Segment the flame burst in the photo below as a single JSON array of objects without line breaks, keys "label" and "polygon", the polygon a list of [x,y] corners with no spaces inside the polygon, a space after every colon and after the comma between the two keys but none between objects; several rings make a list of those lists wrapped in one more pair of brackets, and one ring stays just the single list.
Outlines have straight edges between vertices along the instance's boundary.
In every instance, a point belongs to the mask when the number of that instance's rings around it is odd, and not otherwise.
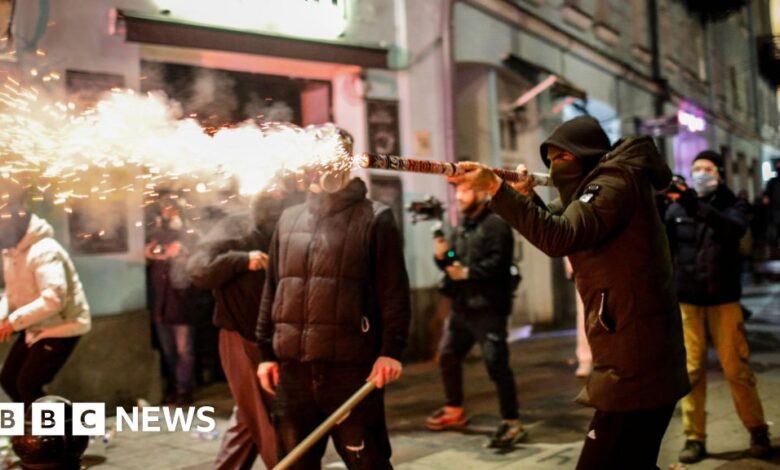
[{"label": "flame burst", "polygon": [[236,178],[241,194],[252,194],[271,186],[275,177],[287,171],[298,174],[349,169],[354,164],[350,151],[334,125],[302,128],[288,123],[266,123],[260,126],[253,121],[206,132],[192,117],[183,117],[180,106],[160,94],[139,95],[132,91],[116,89],[90,109],[79,111],[74,103],[52,102],[34,87],[24,87],[9,77],[0,92],[0,174],[28,184],[41,195],[51,194],[55,204],[66,204],[75,199],[97,198],[103,200],[117,193],[135,190],[140,179],[147,199],[156,197],[158,188],[177,184],[185,192],[202,193],[217,190],[227,178]]}]

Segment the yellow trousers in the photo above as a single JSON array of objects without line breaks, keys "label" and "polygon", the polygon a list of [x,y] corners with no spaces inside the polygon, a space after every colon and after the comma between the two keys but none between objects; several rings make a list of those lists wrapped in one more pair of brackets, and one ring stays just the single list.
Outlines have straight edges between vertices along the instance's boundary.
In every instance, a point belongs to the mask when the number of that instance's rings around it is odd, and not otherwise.
[{"label": "yellow trousers", "polygon": [[685,344],[687,352],[687,368],[692,388],[691,392],[682,400],[682,407],[684,431],[688,440],[704,441],[706,437],[705,426],[706,418],[705,413],[707,358],[707,331],[712,339],[725,376],[729,383],[732,397],[739,417],[746,428],[752,430],[766,426],[760,399],[757,392],[756,379],[749,365],[749,349],[746,338],[741,307],[737,302],[712,306],[700,306],[681,303]]}]

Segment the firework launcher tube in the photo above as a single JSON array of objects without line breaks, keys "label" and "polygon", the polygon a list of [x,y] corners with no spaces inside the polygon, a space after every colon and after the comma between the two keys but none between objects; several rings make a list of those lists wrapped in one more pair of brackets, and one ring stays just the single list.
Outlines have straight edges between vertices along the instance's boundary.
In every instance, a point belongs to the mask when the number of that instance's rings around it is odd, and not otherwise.
[{"label": "firework launcher tube", "polygon": [[364,385],[356,392],[299,444],[272,469],[275,470],[284,470],[288,469],[298,460],[316,443],[321,439],[335,426],[339,423],[364,399],[376,388],[376,381],[372,380]]},{"label": "firework launcher tube", "polygon": [[[371,169],[379,169],[451,176],[456,176],[464,174],[456,163],[433,160],[412,159],[391,155],[364,153],[358,159],[360,167]],[[491,168],[492,172],[507,182],[519,182],[528,177],[538,186],[553,186],[549,174],[539,173],[531,173],[524,175],[518,172],[504,169]]]}]

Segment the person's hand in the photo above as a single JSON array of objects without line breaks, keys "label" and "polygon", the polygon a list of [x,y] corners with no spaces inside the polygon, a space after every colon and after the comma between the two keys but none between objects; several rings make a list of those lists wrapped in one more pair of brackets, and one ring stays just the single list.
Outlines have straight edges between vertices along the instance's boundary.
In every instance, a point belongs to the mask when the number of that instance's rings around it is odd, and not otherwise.
[{"label": "person's hand", "polygon": [[468,268],[463,266],[460,262],[456,262],[451,265],[445,268],[448,276],[455,281],[460,281],[468,279]]},{"label": "person's hand", "polygon": [[672,201],[678,201],[685,192],[689,191],[687,184],[683,181],[673,181],[665,192],[665,196]]},{"label": "person's hand", "polygon": [[529,196],[531,192],[536,185],[534,179],[528,177],[529,173],[526,165],[521,163],[517,167],[515,171],[521,175],[521,180],[510,184],[516,191],[525,196]]},{"label": "person's hand", "polygon": [[0,342],[4,342],[10,339],[14,332],[13,327],[9,320],[5,319],[0,322]]},{"label": "person's hand", "polygon": [[249,270],[254,271],[263,270],[267,269],[268,265],[268,255],[260,250],[255,250],[250,252],[249,253]]},{"label": "person's hand", "polygon": [[564,257],[564,261],[565,275],[567,279],[573,279],[574,275],[573,267],[569,258],[568,257]]},{"label": "person's hand", "polygon": [[765,205],[769,205],[770,203],[770,198],[768,196],[764,195],[762,198],[762,204]]},{"label": "person's hand", "polygon": [[275,394],[279,379],[279,366],[278,362],[269,361],[267,362],[263,362],[258,365],[257,376],[263,389],[270,394]]},{"label": "person's hand", "polygon": [[693,216],[697,215],[698,209],[698,197],[696,193],[693,189],[688,189],[685,191],[681,192],[678,200],[679,204],[683,207],[688,215]]},{"label": "person's hand", "polygon": [[381,356],[376,359],[371,372],[367,380],[368,381],[376,380],[377,388],[382,388],[387,384],[392,382],[400,378],[402,373],[403,366],[398,360],[385,356]]},{"label": "person's hand", "polygon": [[178,241],[173,241],[165,246],[165,258],[174,258],[178,256],[182,253],[182,244]]},{"label": "person's hand", "polygon": [[481,163],[471,162],[459,162],[458,167],[463,174],[450,179],[457,184],[467,184],[473,191],[486,191],[492,196],[497,192],[500,187],[502,180],[489,168]]},{"label": "person's hand", "polygon": [[155,241],[153,241],[144,246],[144,254],[146,259],[153,260],[159,260],[164,259],[162,254],[163,250],[163,247]]},{"label": "person's hand", "polygon": [[450,249],[450,245],[447,242],[444,237],[435,237],[434,240],[435,252],[435,256],[437,260],[442,260],[446,257],[447,253]]}]

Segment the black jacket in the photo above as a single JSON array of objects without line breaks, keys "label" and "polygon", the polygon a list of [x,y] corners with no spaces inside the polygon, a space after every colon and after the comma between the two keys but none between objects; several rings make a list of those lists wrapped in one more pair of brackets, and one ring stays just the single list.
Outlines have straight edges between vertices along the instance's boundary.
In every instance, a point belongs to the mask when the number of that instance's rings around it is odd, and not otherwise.
[{"label": "black jacket", "polygon": [[551,256],[569,256],[573,267],[576,285],[585,306],[587,337],[593,353],[593,371],[578,401],[604,411],[631,411],[651,409],[673,404],[689,391],[681,317],[675,294],[671,256],[665,230],[655,203],[653,191],[667,187],[671,179],[671,172],[660,157],[651,137],[628,138],[600,158],[591,172],[582,179],[571,204],[551,210],[539,207],[532,199],[521,195],[504,183],[491,201],[492,209],[542,251]]},{"label": "black jacket", "polygon": [[265,278],[265,270],[249,271],[249,251],[259,250],[267,253],[269,247],[275,220],[258,226],[254,223],[250,213],[227,216],[216,226],[198,246],[188,261],[187,270],[194,284],[199,287],[212,290],[216,301],[213,319],[214,326],[237,332],[249,341],[254,342],[258,311]]},{"label": "black jacket", "polygon": [[399,358],[406,343],[411,310],[409,285],[400,236],[391,209],[366,198],[366,185],[359,179],[353,179],[345,189],[333,194],[310,194],[306,203],[286,209],[279,221],[270,248],[268,269],[257,328],[257,336],[262,360],[313,362],[372,363],[379,355]]},{"label": "black jacket", "polygon": [[720,185],[711,196],[698,200],[698,209],[690,215],[678,201],[671,205],[667,211],[665,217],[674,259],[678,298],[680,302],[698,305],[715,305],[740,301],[741,293],[739,241],[746,232],[749,223],[747,203],[739,199],[724,185]]},{"label": "black jacket", "polygon": [[193,286],[185,268],[188,257],[188,250],[196,241],[194,237],[174,231],[161,229],[156,231],[150,236],[150,240],[164,246],[176,241],[180,242],[183,246],[178,257],[162,260],[147,260],[147,299],[153,323],[175,325],[191,325],[195,323],[195,316],[202,306],[208,304],[208,292]]},{"label": "black jacket", "polygon": [[513,257],[514,244],[511,229],[501,218],[486,208],[474,219],[464,218],[451,236],[450,243],[454,252],[454,257],[447,257],[443,260],[435,259],[437,265],[443,270],[454,261],[458,261],[469,270],[468,280],[458,281],[450,281],[453,298],[452,307],[455,312],[463,313],[474,312],[508,315],[511,311],[512,298],[510,269]]}]

